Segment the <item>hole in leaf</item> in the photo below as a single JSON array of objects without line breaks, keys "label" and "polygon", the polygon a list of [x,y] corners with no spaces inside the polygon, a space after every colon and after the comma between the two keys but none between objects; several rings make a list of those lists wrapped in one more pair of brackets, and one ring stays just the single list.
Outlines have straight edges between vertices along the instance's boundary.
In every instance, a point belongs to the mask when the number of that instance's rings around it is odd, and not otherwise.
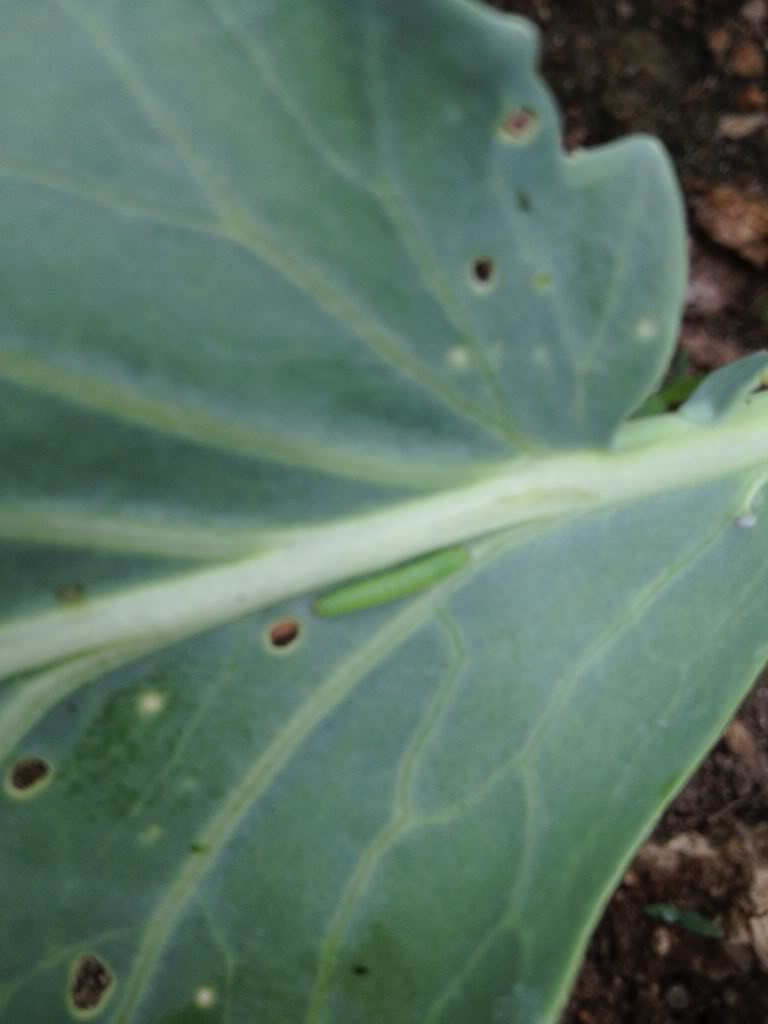
[{"label": "hole in leaf", "polygon": [[87,955],[80,958],[75,965],[71,985],[71,997],[73,1005],[80,1011],[93,1011],[103,1006],[106,995],[113,983],[112,973],[103,961],[94,955]]},{"label": "hole in leaf", "polygon": [[502,141],[507,143],[522,144],[528,143],[533,137],[537,131],[539,119],[536,113],[528,108],[518,107],[509,111],[504,118],[499,127],[499,135]]},{"label": "hole in leaf", "polygon": [[9,774],[8,783],[13,792],[27,795],[36,790],[40,789],[49,778],[51,774],[51,767],[47,761],[38,757],[29,757],[17,761],[13,766]]},{"label": "hole in leaf", "polygon": [[352,973],[358,976],[365,976],[369,974],[369,969],[366,965],[358,963],[352,966]]},{"label": "hole in leaf", "polygon": [[495,269],[493,261],[487,257],[481,257],[474,261],[471,268],[471,274],[474,284],[479,288],[483,290],[487,290],[493,285],[495,276]]},{"label": "hole in leaf", "polygon": [[269,642],[272,647],[283,650],[293,645],[300,635],[300,625],[296,620],[290,619],[286,619],[273,624],[268,631]]},{"label": "hole in leaf", "polygon": [[67,582],[56,587],[55,592],[56,601],[61,605],[66,606],[72,606],[82,604],[85,599],[85,589],[84,585],[78,582]]}]

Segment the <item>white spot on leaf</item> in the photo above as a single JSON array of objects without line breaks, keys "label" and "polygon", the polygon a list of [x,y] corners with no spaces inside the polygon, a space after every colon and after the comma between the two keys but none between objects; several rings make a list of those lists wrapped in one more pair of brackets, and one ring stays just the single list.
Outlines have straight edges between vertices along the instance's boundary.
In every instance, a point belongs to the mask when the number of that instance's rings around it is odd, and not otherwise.
[{"label": "white spot on leaf", "polygon": [[194,999],[196,1005],[201,1009],[210,1009],[216,1004],[217,998],[216,990],[208,986],[203,986],[197,989]]},{"label": "white spot on leaf", "polygon": [[637,322],[635,333],[638,339],[642,341],[650,341],[657,337],[659,328],[657,322],[651,318],[644,318]]},{"label": "white spot on leaf", "polygon": [[751,513],[739,515],[735,521],[736,526],[742,529],[749,529],[755,527],[758,521],[757,516]]},{"label": "white spot on leaf", "polygon": [[153,716],[162,712],[166,705],[167,699],[165,695],[158,691],[145,691],[139,695],[138,705],[140,714],[148,716]]},{"label": "white spot on leaf", "polygon": [[448,361],[451,368],[457,371],[464,371],[468,369],[471,361],[469,352],[465,347],[456,345],[450,348],[447,355]]}]

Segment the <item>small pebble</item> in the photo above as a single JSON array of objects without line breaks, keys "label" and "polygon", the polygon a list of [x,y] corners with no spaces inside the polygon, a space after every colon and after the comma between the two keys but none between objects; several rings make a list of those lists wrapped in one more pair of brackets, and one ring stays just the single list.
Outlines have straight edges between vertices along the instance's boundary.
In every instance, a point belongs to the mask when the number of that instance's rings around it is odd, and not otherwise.
[{"label": "small pebble", "polygon": [[731,114],[720,116],[718,123],[718,135],[723,138],[727,138],[735,140],[745,138],[764,127],[768,122],[768,113],[752,113],[750,114]]},{"label": "small pebble", "polygon": [[690,998],[686,989],[680,985],[673,985],[666,991],[666,1000],[669,1006],[674,1010],[684,1010],[689,1006]]},{"label": "small pebble", "polygon": [[746,86],[740,91],[736,97],[736,104],[740,110],[747,111],[758,111],[768,109],[768,98],[763,90],[753,83]]},{"label": "small pebble", "polygon": [[753,29],[758,31],[762,29],[765,23],[768,19],[768,3],[764,0],[748,0],[741,9],[740,13],[743,19],[749,23]]},{"label": "small pebble", "polygon": [[737,44],[731,52],[728,62],[728,70],[736,76],[744,78],[760,78],[766,73],[766,58],[762,49],[754,42],[745,40]]},{"label": "small pebble", "polygon": [[731,34],[726,29],[714,29],[707,35],[707,42],[710,50],[715,57],[723,57],[730,47],[732,42]]},{"label": "small pebble", "polygon": [[663,927],[659,927],[654,930],[653,937],[653,948],[657,956],[662,957],[668,955],[672,947],[672,937],[669,929]]}]

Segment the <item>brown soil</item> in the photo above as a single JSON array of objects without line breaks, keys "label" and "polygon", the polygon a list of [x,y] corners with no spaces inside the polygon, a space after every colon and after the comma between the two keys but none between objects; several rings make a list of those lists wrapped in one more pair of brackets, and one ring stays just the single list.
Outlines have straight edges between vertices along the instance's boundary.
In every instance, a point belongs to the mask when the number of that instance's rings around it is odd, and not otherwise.
[{"label": "brown soil", "polygon": [[[680,347],[691,372],[711,370],[768,343],[768,0],[492,0],[495,6],[526,15],[541,26],[543,37],[543,70],[564,111],[564,132],[567,147],[595,145],[638,130],[660,136],[671,152],[683,184],[690,221],[691,279]],[[561,1024],[768,1024],[768,672],[719,743],[662,819],[650,841],[643,847],[605,912]],[[648,916],[647,906],[660,903],[698,912],[721,927],[724,938],[709,938]]]}]

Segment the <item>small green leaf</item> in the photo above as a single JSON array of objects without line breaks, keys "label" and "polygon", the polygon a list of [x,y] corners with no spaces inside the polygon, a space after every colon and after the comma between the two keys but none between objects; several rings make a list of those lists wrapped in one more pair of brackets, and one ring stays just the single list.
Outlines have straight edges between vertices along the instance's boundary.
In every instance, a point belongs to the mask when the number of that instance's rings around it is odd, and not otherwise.
[{"label": "small green leaf", "polygon": [[693,422],[705,424],[713,422],[726,415],[752,391],[763,382],[768,368],[768,352],[757,352],[733,362],[708,375],[692,396],[682,407],[681,414]]},{"label": "small green leaf", "polygon": [[646,915],[660,920],[667,924],[676,924],[695,934],[709,938],[716,939],[724,939],[724,931],[716,922],[695,911],[680,908],[668,903],[649,904],[644,908]]},{"label": "small green leaf", "polygon": [[633,417],[638,418],[666,413],[680,405],[696,390],[704,379],[704,375],[695,375],[673,380],[647,399],[635,413]]}]

